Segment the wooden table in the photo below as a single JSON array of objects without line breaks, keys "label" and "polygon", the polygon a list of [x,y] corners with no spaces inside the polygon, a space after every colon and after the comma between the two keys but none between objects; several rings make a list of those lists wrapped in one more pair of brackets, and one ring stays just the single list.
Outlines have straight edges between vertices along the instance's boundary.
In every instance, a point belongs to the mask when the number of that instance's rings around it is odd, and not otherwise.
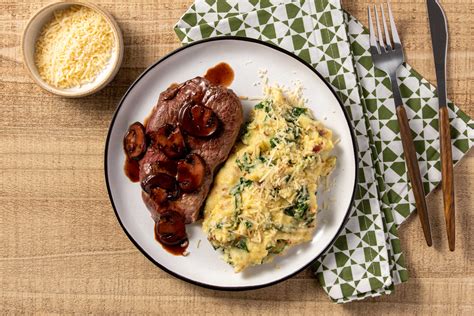
[{"label": "wooden table", "polygon": [[[236,314],[339,313],[400,313],[473,314],[474,272],[473,260],[474,156],[472,151],[455,170],[457,187],[457,248],[455,254],[448,251],[442,207],[442,196],[439,189],[427,199],[433,227],[434,248],[425,247],[418,219],[414,216],[399,230],[411,279],[398,287],[392,295],[344,305],[333,305],[308,271],[270,288],[249,292],[229,293],[203,289],[176,279],[157,268],[136,249],[122,231],[112,210],[105,187],[103,172],[103,151],[108,125],[118,101],[132,81],[152,62],[180,45],[172,30],[173,25],[193,0],[135,1],[96,1],[116,17],[123,31],[126,45],[124,63],[115,80],[101,92],[93,96],[77,100],[68,100],[48,94],[35,85],[22,67],[20,39],[23,28],[30,15],[48,1],[2,1],[0,5],[0,121],[0,312],[84,313],[153,312],[165,314],[202,313]],[[450,24],[451,46],[449,57],[449,96],[470,115],[474,117],[474,51],[474,0],[443,0]],[[393,0],[393,5],[409,62],[431,81],[435,80],[424,0]],[[345,8],[365,22],[367,1],[344,0]]]}]

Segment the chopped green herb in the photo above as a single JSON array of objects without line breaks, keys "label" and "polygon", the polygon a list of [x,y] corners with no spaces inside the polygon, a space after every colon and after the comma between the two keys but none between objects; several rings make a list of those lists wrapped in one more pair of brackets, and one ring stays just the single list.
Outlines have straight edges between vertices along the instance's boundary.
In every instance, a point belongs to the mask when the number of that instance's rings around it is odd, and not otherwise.
[{"label": "chopped green herb", "polygon": [[241,192],[242,194],[244,188],[249,186],[253,183],[252,180],[244,179],[246,178],[241,177],[236,185],[231,189],[229,193],[234,196],[234,206],[236,211],[240,209],[242,197],[241,196]]},{"label": "chopped green herb", "polygon": [[299,140],[300,134],[301,136],[300,129],[297,125],[293,130],[293,135],[296,141],[298,138]]},{"label": "chopped green herb", "polygon": [[294,217],[295,213],[293,206],[291,206],[284,209],[284,214],[289,216]]},{"label": "chopped green herb", "polygon": [[300,117],[299,116],[306,112],[306,108],[302,108],[297,107],[293,108],[291,112],[292,116],[296,117]]},{"label": "chopped green herb", "polygon": [[260,109],[264,108],[265,104],[264,106],[264,102],[261,102],[257,104],[257,106],[256,104],[254,108],[256,109]]},{"label": "chopped green herb", "polygon": [[247,221],[245,221],[245,225],[247,229],[249,229],[253,227],[253,224],[251,222]]},{"label": "chopped green herb", "polygon": [[289,112],[288,111],[286,116],[285,114],[285,120],[290,123],[293,122],[297,121],[300,116],[305,113],[306,113],[307,108],[294,107],[296,108],[292,108]]},{"label": "chopped green herb", "polygon": [[243,153],[245,154],[240,158],[242,159],[237,158],[236,161],[237,166],[238,166],[241,171],[245,171],[247,172],[251,170],[251,169],[256,166],[251,162],[249,157],[247,153]]},{"label": "chopped green herb", "polygon": [[282,252],[286,247],[287,245],[287,241],[283,240],[277,240],[276,245],[272,247],[269,251],[272,254],[278,254]]},{"label": "chopped green herb", "polygon": [[248,128],[250,123],[249,122],[245,122],[247,123],[244,123],[241,129],[240,133],[240,137],[244,138],[243,137],[248,133]]},{"label": "chopped green herb", "polygon": [[259,110],[257,109],[262,109],[267,113],[269,113],[272,109],[272,100],[265,100],[261,102],[254,106],[254,109]]},{"label": "chopped green herb", "polygon": [[[240,210],[242,201],[242,198],[240,194],[235,194],[234,197],[234,210],[235,208],[234,220],[234,222],[240,214]],[[234,225],[237,223],[235,221]]]},{"label": "chopped green herb", "polygon": [[311,214],[309,215],[308,215],[306,220],[305,223],[306,226],[310,226],[314,221],[315,219],[315,214]]},{"label": "chopped green herb", "polygon": [[289,142],[296,142],[299,138],[301,134],[300,132],[300,128],[298,126],[294,125],[289,125],[285,132],[286,136],[285,139]]},{"label": "chopped green herb", "polygon": [[279,142],[278,138],[272,137],[270,140],[270,142],[271,148],[275,148],[278,144]]},{"label": "chopped green herb", "polygon": [[308,194],[306,186],[303,187],[303,188],[299,190],[297,195],[295,204],[291,205],[291,206],[284,209],[284,214],[293,217],[298,220],[303,220],[307,221],[312,215],[313,214],[306,214],[309,209],[309,194]]},{"label": "chopped green herb", "polygon": [[233,195],[239,194],[242,193],[243,189],[246,187],[248,187],[253,183],[252,180],[246,179],[243,177],[242,176],[239,180],[239,182],[230,190],[230,194]]},{"label": "chopped green herb", "polygon": [[236,248],[244,250],[247,252],[249,252],[248,248],[247,247],[246,239],[244,238],[240,239],[239,239],[235,245]]}]

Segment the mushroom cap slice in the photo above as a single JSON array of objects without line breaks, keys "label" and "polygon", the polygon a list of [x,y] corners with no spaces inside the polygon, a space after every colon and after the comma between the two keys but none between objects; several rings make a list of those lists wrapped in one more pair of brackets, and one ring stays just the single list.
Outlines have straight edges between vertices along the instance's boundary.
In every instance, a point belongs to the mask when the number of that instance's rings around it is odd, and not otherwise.
[{"label": "mushroom cap slice", "polygon": [[187,133],[192,136],[199,137],[209,137],[216,133],[219,126],[219,120],[217,116],[212,109],[203,105],[194,104],[190,103],[182,107],[179,114],[179,123],[181,128]]},{"label": "mushroom cap slice", "polygon": [[155,233],[160,242],[166,245],[173,246],[178,245],[182,243],[187,240],[185,225],[185,220],[183,216],[179,213],[172,210],[168,210],[161,214],[158,222],[156,222],[155,229]]},{"label": "mushroom cap slice", "polygon": [[177,175],[178,184],[181,190],[188,193],[196,191],[203,183],[206,171],[206,164],[202,157],[197,154],[193,154],[186,155],[186,158],[178,162]]},{"label": "mushroom cap slice", "polygon": [[156,131],[148,133],[152,143],[152,144],[158,147],[168,158],[173,159],[178,159],[184,157],[186,154],[187,150],[185,141],[180,129],[169,124],[165,124]]},{"label": "mushroom cap slice", "polygon": [[147,146],[146,141],[145,127],[139,122],[135,122],[129,127],[123,141],[123,146],[127,156],[131,159],[136,160],[141,159],[146,151]]}]

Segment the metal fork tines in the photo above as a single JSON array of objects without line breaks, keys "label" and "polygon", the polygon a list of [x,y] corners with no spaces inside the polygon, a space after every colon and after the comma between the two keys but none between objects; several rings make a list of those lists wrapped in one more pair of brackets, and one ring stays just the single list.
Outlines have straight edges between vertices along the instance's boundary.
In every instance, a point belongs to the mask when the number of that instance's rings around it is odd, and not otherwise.
[{"label": "metal fork tines", "polygon": [[383,4],[380,5],[381,19],[376,5],[374,5],[376,30],[374,26],[371,7],[368,7],[368,13],[370,37],[370,50],[375,67],[383,71],[389,75],[391,81],[394,101],[400,130],[400,136],[402,141],[409,178],[414,195],[418,214],[420,219],[424,234],[428,246],[432,245],[431,233],[428,216],[422,180],[419,169],[417,156],[405,109],[403,104],[397,79],[397,71],[405,60],[403,49],[397,30],[389,2],[387,0],[388,16],[390,24],[390,29],[388,27]]},{"label": "metal fork tines", "polygon": [[[392,83],[392,88],[394,96],[395,106],[401,106],[402,102],[396,76],[397,70],[403,63],[405,60],[401,43],[394,20],[390,5],[391,4],[387,3],[392,34],[391,36],[386,22],[384,8],[383,4],[380,6],[382,14],[384,34],[385,34],[385,40],[383,33],[376,4],[374,7],[375,15],[376,19],[377,35],[376,37],[373,26],[371,7],[368,8],[370,37],[370,49],[375,66],[389,75]],[[393,37],[393,45],[392,41],[391,37]]]}]

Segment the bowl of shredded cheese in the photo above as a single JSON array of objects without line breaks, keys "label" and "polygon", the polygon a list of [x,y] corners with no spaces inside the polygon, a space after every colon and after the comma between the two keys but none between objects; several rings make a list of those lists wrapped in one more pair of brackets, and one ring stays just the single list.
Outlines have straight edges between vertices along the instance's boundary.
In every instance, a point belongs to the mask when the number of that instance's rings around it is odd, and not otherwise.
[{"label": "bowl of shredded cheese", "polygon": [[40,87],[54,94],[66,97],[81,97],[93,94],[107,85],[116,75],[122,62],[124,45],[121,32],[116,22],[110,14],[92,3],[74,1],[51,3],[38,11],[29,21],[23,33],[22,44],[23,60],[31,76]]}]

